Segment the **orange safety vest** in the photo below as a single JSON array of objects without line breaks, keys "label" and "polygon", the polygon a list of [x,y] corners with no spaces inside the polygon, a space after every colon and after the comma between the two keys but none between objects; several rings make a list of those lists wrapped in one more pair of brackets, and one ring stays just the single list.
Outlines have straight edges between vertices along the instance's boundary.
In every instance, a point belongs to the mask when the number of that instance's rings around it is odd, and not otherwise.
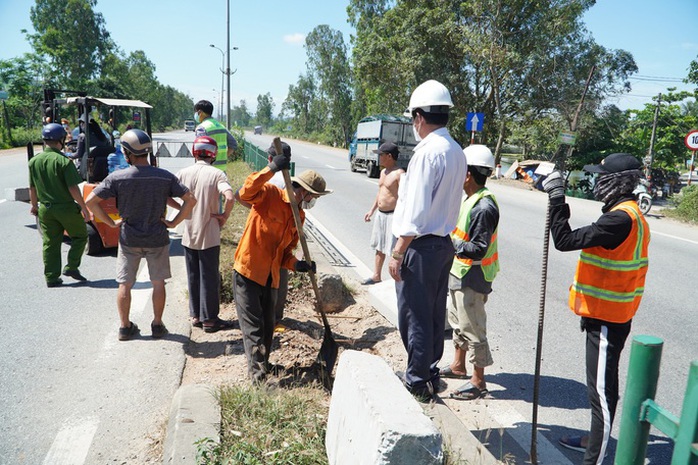
[{"label": "orange safety vest", "polygon": [[610,211],[623,210],[632,218],[632,228],[627,238],[615,249],[610,250],[600,246],[583,249],[580,256],[573,284],[570,288],[569,303],[570,309],[578,315],[615,323],[625,323],[632,319],[638,309],[644,289],[644,284],[648,266],[648,246],[650,239],[649,227],[636,202],[631,200],[623,202],[613,207]]},{"label": "orange safety vest", "polygon": [[[451,268],[450,273],[459,278],[463,277],[473,265],[480,265],[483,273],[484,279],[489,282],[493,281],[499,270],[497,239],[497,230],[496,228],[491,237],[486,254],[480,261],[474,261],[468,258],[460,258],[456,256]],[[488,189],[484,187],[477,192],[463,201],[455,229],[451,233],[451,237],[466,242],[470,240],[468,232],[471,220],[470,215],[473,207],[483,198],[488,196],[497,204],[495,197]]]}]

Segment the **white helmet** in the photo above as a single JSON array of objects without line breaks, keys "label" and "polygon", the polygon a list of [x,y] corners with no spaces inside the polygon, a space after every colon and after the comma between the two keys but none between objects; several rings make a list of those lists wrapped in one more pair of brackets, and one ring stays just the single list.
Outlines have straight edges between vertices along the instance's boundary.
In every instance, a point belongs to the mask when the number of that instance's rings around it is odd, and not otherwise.
[{"label": "white helmet", "polygon": [[450,107],[454,106],[448,89],[441,83],[435,80],[428,80],[417,87],[413,92],[410,99],[408,108],[403,115],[412,117],[412,111],[418,107],[429,113],[448,113]]},{"label": "white helmet", "polygon": [[474,144],[467,147],[462,151],[465,155],[468,166],[475,166],[488,168],[494,170],[495,166],[495,162],[493,154],[487,146],[479,144]]}]

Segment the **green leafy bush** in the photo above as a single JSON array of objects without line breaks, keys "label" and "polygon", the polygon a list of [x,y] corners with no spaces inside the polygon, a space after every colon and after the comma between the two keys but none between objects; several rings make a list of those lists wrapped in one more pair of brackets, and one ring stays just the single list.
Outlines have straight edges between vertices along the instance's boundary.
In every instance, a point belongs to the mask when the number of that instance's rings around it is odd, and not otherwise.
[{"label": "green leafy bush", "polygon": [[677,207],[669,214],[681,220],[694,223],[698,223],[698,185],[692,185],[683,188],[679,194],[672,197],[673,201]]}]

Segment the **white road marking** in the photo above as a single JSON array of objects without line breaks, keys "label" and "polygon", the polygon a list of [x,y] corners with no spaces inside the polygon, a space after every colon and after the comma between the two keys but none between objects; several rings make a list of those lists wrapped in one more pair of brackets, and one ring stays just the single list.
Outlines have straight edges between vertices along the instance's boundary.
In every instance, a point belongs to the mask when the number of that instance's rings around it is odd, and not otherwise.
[{"label": "white road marking", "polygon": [[658,235],[690,243],[698,245],[698,241],[696,241],[680,237],[665,233],[655,231],[651,231],[652,236],[653,235]]},{"label": "white road marking", "polygon": [[82,465],[84,464],[94,436],[96,432],[99,422],[98,418],[94,417],[69,419],[63,424],[43,462],[43,465]]},{"label": "white road marking", "polygon": [[5,202],[8,200],[6,199],[0,199],[0,204]]},{"label": "white road marking", "polygon": [[366,179],[364,180],[375,185],[378,185],[378,181],[371,179]]},{"label": "white road marking", "polygon": [[[130,316],[131,322],[141,316],[145,313],[145,308],[151,304],[152,287],[150,285],[149,274],[147,265],[143,259],[141,262],[141,268],[131,292],[131,307]],[[119,344],[118,337],[118,324],[114,324],[114,329],[107,334],[98,359],[103,360],[108,358],[114,354],[114,348]],[[139,325],[142,331],[142,325]]]},{"label": "white road marking", "polygon": [[325,166],[331,169],[336,169],[334,166],[326,164]]}]

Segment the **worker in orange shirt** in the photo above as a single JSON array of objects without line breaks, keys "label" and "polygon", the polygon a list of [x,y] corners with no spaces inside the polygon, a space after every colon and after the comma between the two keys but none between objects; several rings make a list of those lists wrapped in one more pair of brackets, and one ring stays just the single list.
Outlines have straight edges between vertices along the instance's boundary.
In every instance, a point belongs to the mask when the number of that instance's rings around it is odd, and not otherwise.
[{"label": "worker in orange shirt", "polygon": [[[298,260],[292,253],[299,240],[293,217],[293,213],[287,192],[267,182],[277,172],[289,167],[290,157],[278,153],[265,168],[250,175],[238,192],[240,200],[251,205],[251,210],[234,258],[234,282],[235,300],[248,367],[248,372],[253,382],[264,382],[270,369],[269,359],[275,324],[275,308],[281,267],[300,272],[315,271],[315,263]],[[318,197],[331,193],[326,187],[326,181],[316,171],[308,170],[291,179],[293,192],[300,211],[301,223],[305,217],[304,210],[312,207]]]}]

